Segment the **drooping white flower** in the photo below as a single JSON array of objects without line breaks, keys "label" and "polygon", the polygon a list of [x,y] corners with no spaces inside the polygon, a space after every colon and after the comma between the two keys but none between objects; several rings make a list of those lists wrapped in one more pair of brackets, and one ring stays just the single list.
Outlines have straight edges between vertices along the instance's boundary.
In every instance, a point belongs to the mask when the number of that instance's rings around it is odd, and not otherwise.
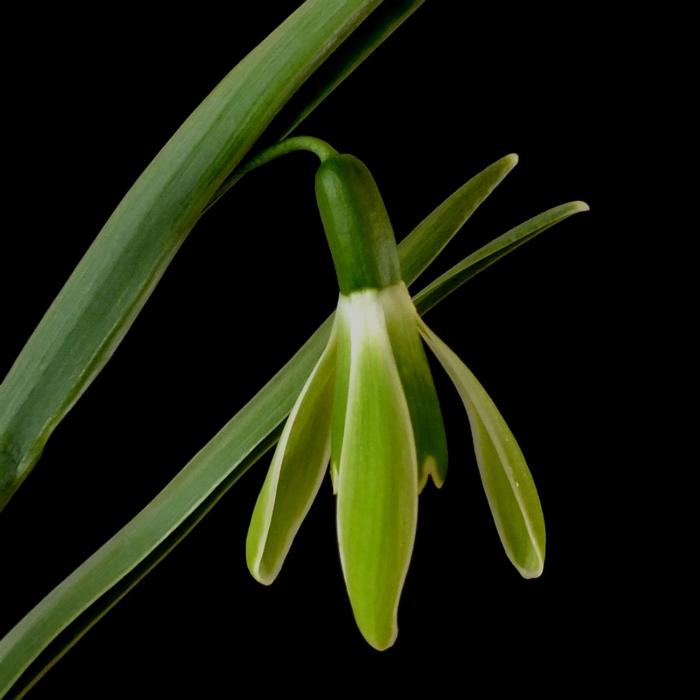
[{"label": "drooping white flower", "polygon": [[532,478],[517,443],[488,395],[464,364],[422,321],[401,278],[393,231],[374,180],[364,165],[354,157],[343,155],[327,159],[317,173],[317,199],[339,279],[340,293],[331,339],[302,390],[285,425],[253,514],[247,540],[247,562],[253,577],[269,585],[278,574],[295,535],[317,493],[329,464],[337,497],[337,524],[340,559],[354,617],[365,639],[377,649],[387,649],[396,640],[398,607],[415,540],[419,492],[430,476],[439,487],[445,479],[447,454],[443,420],[421,338],[431,347],[453,381],[464,402],[471,427],[482,481],[505,552],[524,577],[539,576],[544,562],[545,535],[542,511]]}]

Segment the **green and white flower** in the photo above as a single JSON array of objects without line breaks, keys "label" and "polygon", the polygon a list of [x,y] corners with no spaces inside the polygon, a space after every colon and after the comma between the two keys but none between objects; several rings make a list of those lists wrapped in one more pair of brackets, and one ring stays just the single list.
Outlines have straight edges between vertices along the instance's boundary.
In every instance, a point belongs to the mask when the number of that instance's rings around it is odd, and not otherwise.
[{"label": "green and white flower", "polygon": [[337,499],[337,529],[341,564],[356,623],[367,641],[378,650],[389,648],[396,640],[398,606],[415,539],[419,493],[430,477],[439,488],[444,482],[447,465],[446,439],[441,412],[422,341],[431,348],[453,381],[466,407],[482,481],[501,541],[509,558],[525,578],[540,576],[544,561],[545,539],[544,520],[535,486],[519,447],[493,402],[468,368],[422,321],[401,278],[393,231],[377,187],[367,168],[353,156],[339,155],[323,161],[316,178],[317,200],[338,275],[340,295],[331,339],[290,412],[254,510],[247,539],[247,563],[254,578],[268,585],[275,579],[329,466]]}]

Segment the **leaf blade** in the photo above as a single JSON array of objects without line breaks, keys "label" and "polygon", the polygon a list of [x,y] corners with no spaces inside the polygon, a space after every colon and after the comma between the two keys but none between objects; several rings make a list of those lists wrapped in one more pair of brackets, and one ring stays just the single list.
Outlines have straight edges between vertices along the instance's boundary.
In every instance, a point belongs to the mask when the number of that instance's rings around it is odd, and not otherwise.
[{"label": "leaf blade", "polygon": [[37,461],[50,434],[110,358],[205,207],[231,170],[238,164],[289,98],[324,59],[379,5],[379,0],[308,0],[236,66],[173,135],[121,201],[44,316],[0,387],[0,509],[4,506]]},{"label": "leaf blade", "polygon": [[404,281],[408,284],[417,279],[420,275],[464,225],[476,210],[496,188],[518,163],[518,155],[509,154],[490,165],[465,183],[435,209],[402,241],[400,246],[401,266]]},{"label": "leaf blade", "polygon": [[432,282],[415,297],[415,302],[421,314],[426,312],[447,295],[454,291],[467,281],[506,255],[548,229],[575,214],[588,211],[589,207],[585,202],[575,201],[552,208],[535,216],[494,239],[455,265]]}]

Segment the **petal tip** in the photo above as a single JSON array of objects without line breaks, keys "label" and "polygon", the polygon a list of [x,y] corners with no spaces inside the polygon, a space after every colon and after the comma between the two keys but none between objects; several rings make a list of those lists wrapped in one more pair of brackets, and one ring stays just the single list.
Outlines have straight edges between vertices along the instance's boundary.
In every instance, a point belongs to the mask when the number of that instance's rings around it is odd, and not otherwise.
[{"label": "petal tip", "polygon": [[513,563],[521,576],[525,579],[533,579],[538,578],[542,575],[544,568],[544,556],[538,552],[533,552],[527,561],[520,563],[513,561]]},{"label": "petal tip", "polygon": [[517,567],[519,572],[524,579],[534,579],[538,578],[542,575],[543,571],[543,564],[535,568],[529,569]]},{"label": "petal tip", "polygon": [[517,153],[510,153],[503,158],[504,163],[508,165],[510,169],[514,168],[519,162],[520,158]]},{"label": "petal tip", "polygon": [[279,569],[275,571],[267,569],[260,561],[251,560],[247,559],[247,563],[250,574],[255,580],[263,585],[268,586],[272,584],[276,578],[279,572]]},{"label": "petal tip", "polygon": [[390,649],[395,643],[398,636],[398,627],[395,614],[387,626],[386,619],[380,620],[376,619],[371,622],[358,620],[357,615],[355,617],[358,628],[366,642],[374,649],[381,652]]},{"label": "petal tip", "polygon": [[281,569],[281,561],[277,567],[271,568],[265,565],[265,556],[264,545],[261,541],[253,520],[249,529],[246,541],[246,564],[251,575],[255,580],[264,585],[268,586],[275,580]]},{"label": "petal tip", "polygon": [[436,488],[441,489],[445,481],[445,468],[441,469],[438,460],[432,456],[428,456],[424,461],[423,469],[427,479],[428,474]]},{"label": "petal tip", "polygon": [[398,630],[395,630],[390,637],[384,638],[383,637],[371,638],[366,635],[363,635],[372,648],[380,652],[386,651],[394,645],[398,635]]}]

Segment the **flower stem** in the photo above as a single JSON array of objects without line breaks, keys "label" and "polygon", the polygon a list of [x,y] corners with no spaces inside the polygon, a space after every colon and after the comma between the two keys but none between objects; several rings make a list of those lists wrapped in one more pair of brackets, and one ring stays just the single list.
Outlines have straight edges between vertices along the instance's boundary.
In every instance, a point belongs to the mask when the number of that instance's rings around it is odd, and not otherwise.
[{"label": "flower stem", "polygon": [[248,159],[225,180],[204,210],[206,212],[232,187],[246,174],[284,155],[300,151],[307,151],[316,155],[322,163],[329,158],[337,155],[337,151],[325,141],[311,136],[295,136],[274,144]]}]

